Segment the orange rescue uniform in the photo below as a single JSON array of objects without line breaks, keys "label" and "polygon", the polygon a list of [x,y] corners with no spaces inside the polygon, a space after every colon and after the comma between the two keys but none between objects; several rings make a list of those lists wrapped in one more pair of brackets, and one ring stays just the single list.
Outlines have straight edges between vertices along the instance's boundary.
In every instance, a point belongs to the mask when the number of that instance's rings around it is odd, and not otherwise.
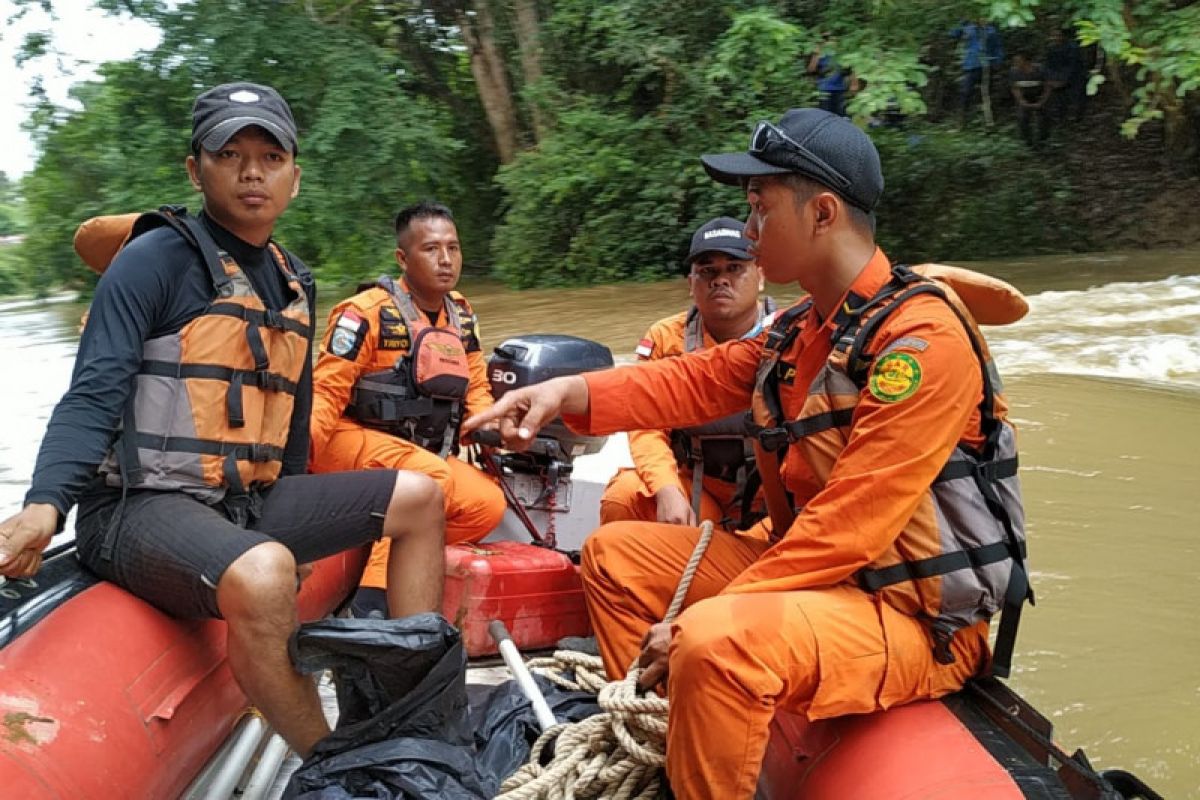
[{"label": "orange rescue uniform", "polygon": [[[607,485],[600,502],[600,520],[602,524],[623,520],[639,520],[653,522],[657,519],[656,493],[667,486],[676,486],[690,502],[693,476],[691,466],[679,463],[672,449],[670,429],[633,430],[628,433],[629,450],[635,467],[620,469]],[[637,354],[641,361],[651,361],[683,355],[686,351],[684,336],[689,312],[685,311],[654,323],[640,342]],[[699,519],[717,522],[727,519],[737,522],[741,510],[735,502],[736,484],[711,476],[704,476]],[[702,350],[714,347],[718,344],[701,325],[703,340]],[[754,528],[761,535],[765,535],[763,525]]]},{"label": "orange rescue uniform", "polygon": [[[888,551],[924,501],[932,484],[959,442],[982,444],[980,405],[983,388],[980,367],[964,326],[944,300],[920,294],[887,318],[873,337],[873,353],[913,342],[921,373],[915,391],[899,400],[883,401],[864,389],[853,417],[848,442],[825,480],[819,480],[797,446],[788,449],[780,476],[801,510],[784,537],[775,544],[718,529],[692,584],[682,613],[672,627],[668,692],[671,702],[666,771],[678,798],[750,798],[753,794],[772,718],[778,708],[805,714],[811,719],[870,712],[906,702],[949,694],[984,666],[988,657],[986,621],[960,630],[951,640],[952,664],[937,663],[928,623],[859,588],[854,575]],[[572,425],[597,435],[627,429],[693,425],[749,406],[764,344],[761,339],[730,342],[691,356],[587,375],[591,402],[588,414],[566,419]],[[602,527],[585,544],[582,569],[587,602],[609,676],[622,676],[638,653],[648,626],[661,620],[698,535],[698,529],[653,523],[619,522]],[[811,383],[830,357],[834,319],[821,321],[811,309],[800,321],[801,332],[783,352],[782,404],[788,420],[799,417]],[[872,297],[890,278],[888,259],[878,250],[849,290],[861,297]]]},{"label": "orange rescue uniform", "polygon": [[[652,431],[629,431],[629,452],[634,460],[634,467],[621,469],[612,478],[600,499],[600,525],[631,518],[653,523],[658,517],[658,505],[653,497],[663,488],[674,485],[687,498],[691,499],[691,467],[678,463],[671,448],[671,430],[659,428]],[[688,321],[688,312],[684,311],[655,322],[642,339],[637,355],[641,361],[654,361],[685,354],[684,331]],[[700,518],[717,522],[727,518],[736,519],[741,510],[732,503],[738,486],[706,474],[700,501]],[[703,349],[716,347],[715,339],[703,330]]]},{"label": "orange rescue uniform", "polygon": [[[446,459],[398,436],[364,426],[344,415],[355,384],[364,374],[390,369],[397,359],[408,355],[412,338],[390,293],[376,285],[334,306],[313,374],[314,395],[311,422],[311,469],[314,473],[376,468],[405,469],[434,477],[443,490],[446,507],[446,543],[479,541],[498,525],[506,507],[502,492],[490,477],[452,455]],[[476,330],[475,315],[466,299],[456,291],[449,294],[458,309],[471,377],[465,403],[465,415],[478,413],[494,403]],[[383,538],[374,546],[360,585],[373,588],[386,588],[386,568],[390,541]],[[347,351],[347,338],[340,347],[330,349],[334,335],[346,336],[353,326],[356,332]],[[443,307],[432,326],[440,328],[454,327]],[[403,279],[397,283],[405,292],[409,291]]]}]

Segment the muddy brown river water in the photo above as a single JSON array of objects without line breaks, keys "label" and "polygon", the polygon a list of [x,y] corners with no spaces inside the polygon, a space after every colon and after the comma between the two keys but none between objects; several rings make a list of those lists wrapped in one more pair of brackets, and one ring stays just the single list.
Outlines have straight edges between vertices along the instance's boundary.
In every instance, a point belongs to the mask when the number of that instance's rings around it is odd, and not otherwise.
[{"label": "muddy brown river water", "polygon": [[[972,265],[1016,283],[1031,299],[1031,314],[1017,325],[987,330],[1019,428],[1032,569],[1039,604],[1023,616],[1012,683],[1056,723],[1058,739],[1069,750],[1083,746],[1097,768],[1122,767],[1137,772],[1168,798],[1200,798],[1200,629],[1195,610],[1200,593],[1200,251],[1043,258]],[[19,508],[47,418],[69,380],[81,305],[63,300],[47,304],[0,303],[0,360],[5,376],[0,407],[0,515]],[[599,340],[627,358],[648,324],[683,307],[687,294],[682,279],[654,284],[514,292],[488,281],[467,281],[462,288],[479,312],[485,349],[517,333],[568,333]],[[345,292],[322,286],[324,308]],[[781,302],[795,293],[778,291]]]}]

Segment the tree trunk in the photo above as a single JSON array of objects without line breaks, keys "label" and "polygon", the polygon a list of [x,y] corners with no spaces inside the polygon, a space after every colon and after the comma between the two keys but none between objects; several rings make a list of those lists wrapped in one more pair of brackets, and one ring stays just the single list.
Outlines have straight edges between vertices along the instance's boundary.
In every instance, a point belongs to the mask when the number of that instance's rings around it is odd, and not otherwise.
[{"label": "tree trunk", "polygon": [[1197,152],[1197,134],[1192,113],[1187,104],[1177,97],[1173,83],[1165,88],[1159,88],[1166,101],[1162,104],[1164,128],[1164,149],[1168,164],[1174,169],[1190,170],[1195,163]]},{"label": "tree trunk", "polygon": [[459,11],[458,20],[463,39],[468,49],[472,71],[483,107],[493,134],[499,159],[502,164],[511,163],[518,149],[517,134],[517,121],[510,83],[494,35],[494,20],[487,0],[472,0],[467,9],[474,12],[473,18],[467,11]]},{"label": "tree trunk", "polygon": [[[540,56],[540,29],[536,0],[514,0],[516,31],[525,86],[529,86],[539,81],[542,76]],[[541,140],[544,130],[544,123],[537,102],[530,102],[529,107],[530,118],[534,129],[535,142]]]}]

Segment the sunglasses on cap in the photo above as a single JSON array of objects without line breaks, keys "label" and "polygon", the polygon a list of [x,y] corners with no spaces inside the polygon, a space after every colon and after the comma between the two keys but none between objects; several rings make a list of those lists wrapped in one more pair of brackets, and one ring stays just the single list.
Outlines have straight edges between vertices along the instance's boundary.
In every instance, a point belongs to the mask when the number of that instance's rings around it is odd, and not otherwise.
[{"label": "sunglasses on cap", "polygon": [[839,191],[847,191],[852,184],[845,176],[807,148],[797,142],[776,125],[765,120],[758,123],[752,135],[748,153],[774,166],[792,169],[819,179]]}]

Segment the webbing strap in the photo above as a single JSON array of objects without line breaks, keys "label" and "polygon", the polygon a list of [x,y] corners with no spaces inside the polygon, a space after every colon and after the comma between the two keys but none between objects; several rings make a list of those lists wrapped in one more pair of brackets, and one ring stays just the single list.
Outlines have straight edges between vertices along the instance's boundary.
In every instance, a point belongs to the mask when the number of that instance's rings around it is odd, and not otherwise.
[{"label": "webbing strap", "polygon": [[245,421],[243,403],[243,381],[241,375],[234,375],[230,381],[226,393],[226,415],[228,424],[232,428],[245,428]]},{"label": "webbing strap", "polygon": [[258,443],[249,444],[227,442],[189,437],[163,436],[138,432],[136,438],[138,448],[156,451],[168,451],[194,453],[202,455],[231,456],[236,460],[263,463],[282,460],[285,451],[282,447]]},{"label": "webbing strap", "polygon": [[[885,587],[905,581],[915,581],[973,567],[977,568],[1012,558],[1014,554],[1007,541],[997,542],[966,550],[955,551],[913,561],[906,561],[882,568],[864,568],[858,572],[859,585],[866,591],[875,592]],[[1022,542],[1018,548],[1019,558],[1024,558],[1026,545]]]},{"label": "webbing strap", "polygon": [[250,352],[254,360],[254,370],[259,371],[266,371],[270,366],[270,357],[262,338],[260,326],[248,324],[245,329],[246,340]]},{"label": "webbing strap", "polygon": [[1032,602],[1032,592],[1023,561],[1014,560],[999,620],[991,665],[991,674],[1005,679],[1010,675],[1012,655],[1014,651],[1017,631],[1024,603],[1028,599]]},{"label": "webbing strap", "polygon": [[1013,522],[996,489],[996,481],[990,479],[977,469],[972,473],[974,480],[994,517],[1001,522],[1006,532],[1007,542],[1013,551],[1013,561],[998,630],[991,668],[993,674],[1004,677],[1009,674],[1017,629],[1023,604],[1027,600],[1032,606],[1036,601],[1033,590],[1029,582],[1024,560],[1026,556],[1025,542],[1018,539]]},{"label": "webbing strap", "polygon": [[190,378],[216,380],[227,382],[237,380],[243,385],[247,385],[268,391],[295,394],[298,388],[296,383],[279,374],[268,371],[242,370],[218,365],[200,364],[180,364],[176,362],[153,360],[142,361],[139,373],[146,375],[184,379]]},{"label": "webbing strap", "polygon": [[162,206],[156,216],[181,235],[198,250],[215,289],[220,295],[223,289],[233,281],[226,273],[220,257],[219,247],[211,235],[198,218],[187,214],[186,209],[180,206]]},{"label": "webbing strap", "polygon": [[214,303],[206,310],[205,314],[229,316],[243,320],[253,327],[263,327],[291,332],[307,337],[309,332],[309,325],[291,318],[278,311],[253,309],[237,303],[219,301]]},{"label": "webbing strap", "polygon": [[794,441],[804,437],[813,435],[833,428],[846,427],[851,424],[854,411],[853,407],[844,409],[836,409],[785,423],[782,427],[788,432],[790,440]]},{"label": "webbing strap", "polygon": [[417,417],[423,417],[432,414],[435,404],[432,398],[424,397],[401,400],[390,397],[379,397],[375,402],[367,404],[374,413],[375,420],[385,423],[396,423]]},{"label": "webbing strap", "polygon": [[1016,476],[1018,472],[1018,457],[978,463],[967,460],[951,461],[946,464],[935,479],[935,483],[963,478],[979,476],[985,480],[991,481],[1009,478]]},{"label": "webbing strap", "polygon": [[703,488],[704,468],[703,448],[699,436],[692,436],[690,441],[692,474],[691,497],[691,507],[697,520],[701,520],[701,505]]},{"label": "webbing strap", "polygon": [[140,481],[142,474],[140,459],[137,448],[133,441],[134,422],[134,397],[136,393],[136,381],[133,381],[123,414],[123,427],[117,446],[118,469],[121,480],[121,495],[101,541],[100,556],[103,561],[112,561],[115,545],[115,537],[122,520],[129,487],[133,481]]}]

